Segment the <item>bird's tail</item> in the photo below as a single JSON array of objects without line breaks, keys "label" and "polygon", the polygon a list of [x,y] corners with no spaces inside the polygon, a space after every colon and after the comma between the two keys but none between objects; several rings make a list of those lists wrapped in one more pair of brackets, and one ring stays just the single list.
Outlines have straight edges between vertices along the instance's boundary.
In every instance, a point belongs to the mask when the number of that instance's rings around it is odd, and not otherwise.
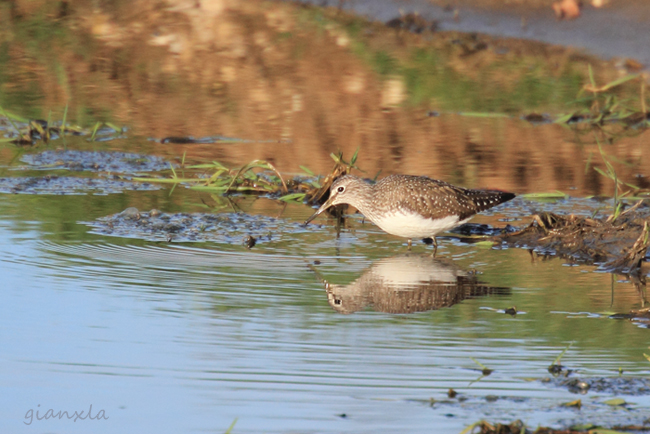
[{"label": "bird's tail", "polygon": [[471,190],[468,195],[476,207],[476,212],[480,212],[488,209],[515,198],[515,194],[497,190]]}]

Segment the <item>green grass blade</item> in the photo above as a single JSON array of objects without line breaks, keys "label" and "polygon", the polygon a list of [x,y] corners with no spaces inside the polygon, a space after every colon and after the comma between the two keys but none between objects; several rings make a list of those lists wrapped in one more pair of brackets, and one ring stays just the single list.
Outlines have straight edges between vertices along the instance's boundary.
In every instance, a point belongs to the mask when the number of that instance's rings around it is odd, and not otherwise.
[{"label": "green grass blade", "polygon": [[[8,119],[13,128],[15,129],[17,134],[22,137],[22,135],[18,127],[14,124],[13,120],[14,120],[12,116],[11,116],[6,112],[2,106],[0,106],[0,110],[4,116]],[[24,123],[28,123],[30,121],[26,120],[25,119]],[[19,122],[24,122],[21,120],[16,120]]]},{"label": "green grass blade", "polygon": [[572,346],[573,342],[572,342],[567,345],[567,346],[556,358],[553,362],[552,365],[559,365],[561,359],[564,355],[569,349]]},{"label": "green grass blade", "polygon": [[231,425],[229,427],[224,434],[231,434],[238,420],[238,418],[235,418]]},{"label": "green grass blade", "polygon": [[356,162],[358,156],[359,150],[359,148],[357,148],[354,153],[350,161],[350,164],[353,166]]},{"label": "green grass blade", "polygon": [[172,172],[172,175],[174,179],[177,179],[178,177],[173,166],[170,161],[169,165]]},{"label": "green grass blade", "polygon": [[65,133],[67,117],[68,109],[68,104],[66,104],[64,111],[63,119],[61,129],[61,135],[63,136]]},{"label": "green grass blade", "polygon": [[216,169],[214,168],[228,170],[224,167],[219,167],[212,163],[206,163],[202,164],[199,164],[187,166],[186,169]]},{"label": "green grass blade", "polygon": [[481,427],[483,423],[482,421],[478,421],[480,422],[476,422],[466,427],[460,434],[469,434],[473,433],[476,427]]},{"label": "green grass blade", "polygon": [[469,117],[491,118],[510,118],[511,116],[507,114],[503,113],[499,113],[477,112],[459,112],[459,115]]},{"label": "green grass blade", "polygon": [[587,175],[589,168],[590,167],[593,156],[593,152],[590,151],[588,155],[586,164],[585,169],[585,175]]},{"label": "green grass blade", "polygon": [[0,110],[4,115],[6,117],[10,120],[14,120],[18,122],[25,123],[29,123],[29,119],[23,117],[15,114],[11,112],[6,112],[0,105]]},{"label": "green grass blade", "polygon": [[291,193],[293,194],[287,194],[277,199],[285,202],[294,201],[304,202],[306,195],[305,193]]},{"label": "green grass blade", "polygon": [[558,118],[553,122],[556,123],[560,123],[558,124],[567,123],[574,115],[575,117],[575,113],[569,113],[564,115],[563,115]]},{"label": "green grass blade", "polygon": [[594,167],[594,170],[598,172],[600,174],[608,178],[613,180],[612,176],[608,173],[607,173],[601,169],[597,167]]},{"label": "green grass blade", "polygon": [[310,169],[305,166],[301,166],[303,165],[299,166],[301,170],[302,170],[307,174],[310,176],[315,176],[314,172],[310,170]]},{"label": "green grass blade", "polygon": [[112,123],[106,122],[105,125],[112,129],[117,133],[121,133],[122,132],[122,128],[119,127]]},{"label": "green grass blade", "polygon": [[219,187],[214,186],[197,185],[190,187],[190,189],[200,191],[220,193],[222,194],[233,191],[246,193],[244,192],[262,193],[266,193],[266,191],[262,189],[253,187],[246,187],[242,186],[236,187],[219,186]]},{"label": "green grass blade", "polygon": [[168,184],[191,183],[202,183],[206,181],[205,179],[195,178],[154,178],[138,177],[134,177],[130,180],[141,182],[158,183]]},{"label": "green grass blade", "polygon": [[90,139],[90,141],[94,141],[97,133],[102,124],[102,123],[98,121],[95,125],[92,132]]},{"label": "green grass blade", "polygon": [[486,366],[481,363],[476,359],[472,357],[469,358],[474,361],[477,365],[483,369],[489,369]]},{"label": "green grass blade", "polygon": [[626,76],[625,76],[611,82],[607,84],[600,88],[600,91],[606,91],[618,86],[619,86],[627,82],[638,78],[640,74],[634,74]]},{"label": "green grass blade", "polygon": [[554,192],[549,192],[531,193],[523,194],[518,197],[530,199],[546,199],[567,198],[569,195],[560,191],[556,191]]}]

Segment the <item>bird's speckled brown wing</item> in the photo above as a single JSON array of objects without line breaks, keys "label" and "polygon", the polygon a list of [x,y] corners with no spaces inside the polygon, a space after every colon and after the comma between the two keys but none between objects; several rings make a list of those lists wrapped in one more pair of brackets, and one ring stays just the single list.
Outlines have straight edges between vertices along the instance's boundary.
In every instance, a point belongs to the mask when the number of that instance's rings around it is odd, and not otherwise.
[{"label": "bird's speckled brown wing", "polygon": [[464,220],[477,213],[497,205],[513,198],[514,194],[497,191],[477,190],[470,190],[454,186],[445,182],[424,177],[393,175],[383,179],[377,184],[375,193],[374,200],[388,208],[389,213],[400,210],[408,212],[418,213],[426,218],[438,219],[453,215],[458,215],[460,220]]}]

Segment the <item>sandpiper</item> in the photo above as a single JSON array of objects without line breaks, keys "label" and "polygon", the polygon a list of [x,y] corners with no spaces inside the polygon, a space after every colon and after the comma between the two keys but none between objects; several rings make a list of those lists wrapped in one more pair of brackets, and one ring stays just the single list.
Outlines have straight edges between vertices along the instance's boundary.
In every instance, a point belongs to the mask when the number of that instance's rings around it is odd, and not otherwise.
[{"label": "sandpiper", "polygon": [[432,238],[434,247],[434,256],[437,249],[436,235],[454,228],[469,221],[475,214],[515,198],[515,194],[496,190],[476,190],[461,188],[445,182],[422,176],[398,175],[391,175],[374,184],[369,183],[358,177],[351,175],[346,175],[336,180],[331,186],[329,199],[304,223],[307,224],[330,207],[339,204],[350,204],[367,218],[389,234],[407,238],[409,251],[414,238]]}]

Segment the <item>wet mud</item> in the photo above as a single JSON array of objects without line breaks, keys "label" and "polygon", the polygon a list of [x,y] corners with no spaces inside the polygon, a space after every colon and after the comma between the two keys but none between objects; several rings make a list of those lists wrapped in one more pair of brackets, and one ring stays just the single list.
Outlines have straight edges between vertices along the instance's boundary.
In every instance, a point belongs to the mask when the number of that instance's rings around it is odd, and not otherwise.
[{"label": "wet mud", "polygon": [[94,234],[120,237],[135,238],[151,241],[176,242],[213,242],[233,244],[243,244],[249,249],[255,245],[273,240],[280,233],[289,230],[294,233],[307,231],[303,226],[297,223],[293,224],[279,219],[262,215],[253,215],[240,212],[234,213],[207,214],[201,213],[164,213],[158,210],[140,211],[132,207],[119,213],[88,222],[80,223],[90,226]]},{"label": "wet mud", "polygon": [[619,313],[611,315],[609,318],[614,319],[623,319],[628,320],[636,324],[640,327],[646,328],[650,328],[650,307],[639,309],[633,309],[626,313]]},{"label": "wet mud", "polygon": [[41,170],[64,169],[75,171],[107,172],[131,174],[166,170],[170,168],[171,163],[158,156],[121,152],[111,152],[68,150],[60,151],[48,150],[40,153],[24,155],[21,160],[29,165]]},{"label": "wet mud", "polygon": [[[587,312],[572,312],[556,311],[552,313],[566,315],[572,318],[592,318],[596,319],[601,318],[605,318],[613,320],[625,320],[630,322],[641,328],[650,328],[650,308],[647,307],[639,309],[632,309],[628,312],[622,312],[611,314],[607,313]],[[645,298],[645,286],[642,284],[640,279],[630,278],[630,281],[636,286],[638,293],[638,301],[642,306],[646,306],[647,302]]]},{"label": "wet mud", "polygon": [[[468,413],[488,413],[501,415],[493,418],[489,421],[483,420],[470,425],[464,432],[491,434],[551,434],[589,432],[646,432],[650,427],[650,421],[644,411],[632,403],[620,398],[614,398],[603,396],[590,398],[584,397],[571,402],[567,402],[500,395],[477,396],[470,391],[454,391],[443,398],[437,399],[433,397],[427,400],[415,399],[410,401],[429,406],[433,409],[444,410],[449,417],[461,416]],[[544,424],[535,428],[527,427],[523,421],[512,418],[513,413],[524,414],[533,408],[548,414]],[[602,431],[587,431],[596,428]],[[619,431],[605,431],[609,429]]]},{"label": "wet mud", "polygon": [[237,138],[218,136],[197,137],[187,136],[170,136],[160,139],[153,139],[163,144],[200,144],[223,143],[247,143],[251,140],[248,140]]},{"label": "wet mud", "polygon": [[[630,432],[645,432],[650,430],[650,420],[643,408],[636,405],[634,398],[650,395],[650,379],[632,376],[606,377],[571,377],[575,372],[562,367],[557,376],[543,378],[541,382],[551,387],[563,388],[574,394],[586,395],[572,401],[561,402],[555,399],[549,400],[502,395],[476,396],[471,390],[463,391],[449,390],[445,398],[424,400],[411,400],[428,405],[432,408],[445,408],[450,416],[462,411],[486,412],[486,408],[491,408],[491,414],[502,414],[501,419],[476,422],[464,432],[492,434],[516,433],[523,434],[531,433],[566,434],[570,433],[587,432],[592,429],[611,430]],[[548,412],[548,416],[543,425],[533,429],[529,428],[520,420],[505,422],[502,417],[507,414],[524,414],[532,409]],[[481,381],[482,376],[475,381]]]},{"label": "wet mud", "polygon": [[162,189],[159,185],[148,183],[138,183],[115,179],[95,178],[66,177],[52,176],[45,176],[43,177],[16,177],[0,178],[0,193],[11,194],[32,194],[65,195],[86,194],[91,193],[96,195],[117,194],[126,191],[152,191]]},{"label": "wet mud", "polygon": [[466,223],[448,232],[465,236],[479,236],[483,237],[488,236],[495,236],[513,233],[519,231],[516,227],[509,225],[509,224],[503,227],[497,227],[485,224],[473,223]]},{"label": "wet mud", "polygon": [[561,434],[568,434],[591,433],[596,434],[600,433],[605,434],[621,434],[622,432],[637,433],[646,432],[648,429],[648,425],[644,423],[625,423],[612,426],[611,429],[607,428],[603,428],[603,426],[610,426],[591,423],[582,423],[578,422],[571,425],[567,428],[561,428],[557,429],[548,427],[539,427],[534,430],[527,428],[524,422],[519,420],[508,423],[492,423],[484,421],[479,422],[471,426],[472,430],[471,432],[477,434]]}]

